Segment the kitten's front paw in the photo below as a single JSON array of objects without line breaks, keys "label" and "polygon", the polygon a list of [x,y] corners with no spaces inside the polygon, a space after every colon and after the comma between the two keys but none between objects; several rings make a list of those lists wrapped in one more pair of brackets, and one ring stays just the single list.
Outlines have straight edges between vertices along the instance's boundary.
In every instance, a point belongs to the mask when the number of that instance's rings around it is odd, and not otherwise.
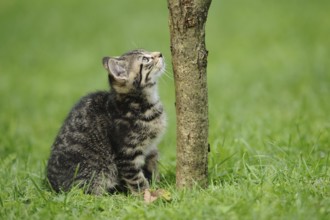
[{"label": "kitten's front paw", "polygon": [[129,184],[130,191],[131,191],[133,195],[139,195],[137,196],[144,194],[145,190],[148,190],[149,188],[149,183],[147,179],[145,178],[144,177],[142,181],[140,180],[142,182],[138,182],[134,184]]}]

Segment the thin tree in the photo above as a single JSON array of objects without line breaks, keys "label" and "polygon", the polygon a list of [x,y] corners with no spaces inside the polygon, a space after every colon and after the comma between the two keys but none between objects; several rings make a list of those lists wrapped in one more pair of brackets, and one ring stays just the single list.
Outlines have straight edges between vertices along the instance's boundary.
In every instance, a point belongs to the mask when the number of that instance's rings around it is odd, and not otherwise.
[{"label": "thin tree", "polygon": [[169,22],[171,42],[172,65],[174,74],[176,95],[177,133],[177,157],[176,184],[178,188],[182,188],[191,187],[196,184],[205,187],[207,186],[208,140],[208,104],[207,81],[206,72],[208,52],[205,45],[205,25],[211,0],[168,0],[169,16]]}]

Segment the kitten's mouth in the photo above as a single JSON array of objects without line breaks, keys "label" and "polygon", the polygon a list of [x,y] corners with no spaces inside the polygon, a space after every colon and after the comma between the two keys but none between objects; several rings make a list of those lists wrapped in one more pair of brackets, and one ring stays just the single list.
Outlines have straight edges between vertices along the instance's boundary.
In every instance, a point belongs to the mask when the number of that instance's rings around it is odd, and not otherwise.
[{"label": "kitten's mouth", "polygon": [[157,68],[158,66],[158,72],[160,76],[165,70],[165,63],[164,58],[160,57],[162,58],[158,58],[158,60],[156,64]]}]

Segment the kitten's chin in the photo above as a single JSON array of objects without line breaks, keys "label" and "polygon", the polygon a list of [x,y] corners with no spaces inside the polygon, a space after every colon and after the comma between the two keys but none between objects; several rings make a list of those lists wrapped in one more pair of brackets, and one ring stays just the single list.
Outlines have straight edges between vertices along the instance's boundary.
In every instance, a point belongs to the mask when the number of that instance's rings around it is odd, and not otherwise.
[{"label": "kitten's chin", "polygon": [[165,67],[164,66],[160,68],[159,68],[157,72],[154,74],[156,79],[157,80],[165,71]]}]

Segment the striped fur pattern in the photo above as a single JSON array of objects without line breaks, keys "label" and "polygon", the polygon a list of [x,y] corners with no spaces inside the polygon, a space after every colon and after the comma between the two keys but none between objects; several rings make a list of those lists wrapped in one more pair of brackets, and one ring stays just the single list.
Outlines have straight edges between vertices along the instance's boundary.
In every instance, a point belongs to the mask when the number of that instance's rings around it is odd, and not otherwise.
[{"label": "striped fur pattern", "polygon": [[158,52],[149,52],[142,50],[134,50],[117,57],[103,57],[103,64],[108,73],[109,83],[111,88],[110,92],[96,92],[83,97],[73,108],[66,119],[57,136],[53,145],[47,167],[47,178],[52,188],[56,191],[67,191],[73,186],[84,187],[86,193],[99,194],[121,190],[128,190],[133,193],[137,193],[148,188],[151,180],[156,173],[158,153],[157,145],[166,127],[166,117],[163,111],[163,107],[159,99],[157,88],[157,79],[163,73],[165,66],[162,54]]}]

